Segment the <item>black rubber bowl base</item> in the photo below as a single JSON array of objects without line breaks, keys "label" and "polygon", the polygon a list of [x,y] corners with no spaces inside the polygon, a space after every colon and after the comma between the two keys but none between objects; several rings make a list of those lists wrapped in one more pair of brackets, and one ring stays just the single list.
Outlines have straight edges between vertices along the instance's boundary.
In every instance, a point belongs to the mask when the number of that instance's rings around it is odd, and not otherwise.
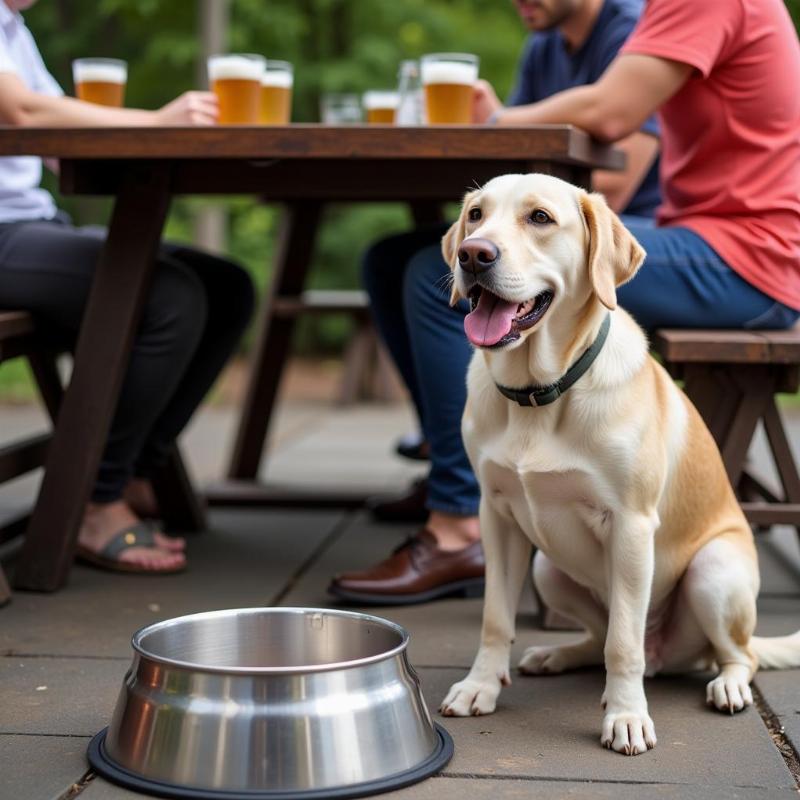
[{"label": "black rubber bowl base", "polygon": [[447,731],[436,723],[437,747],[430,757],[416,767],[380,780],[324,789],[299,791],[239,791],[207,790],[146,779],[115,764],[106,753],[104,744],[107,728],[95,735],[89,745],[87,753],[89,763],[98,774],[116,784],[135,791],[160,797],[190,800],[320,800],[325,799],[342,800],[393,791],[419,782],[439,772],[452,758],[454,747],[452,739]]}]

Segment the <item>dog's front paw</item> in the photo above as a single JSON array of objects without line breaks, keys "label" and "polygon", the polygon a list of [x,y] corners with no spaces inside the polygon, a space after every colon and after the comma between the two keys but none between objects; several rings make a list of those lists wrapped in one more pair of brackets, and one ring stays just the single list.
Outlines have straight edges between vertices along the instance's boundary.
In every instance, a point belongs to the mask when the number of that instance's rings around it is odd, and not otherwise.
[{"label": "dog's front paw", "polygon": [[494,681],[482,681],[467,678],[452,685],[440,708],[440,713],[445,716],[471,716],[484,715],[493,713],[496,707],[496,701],[501,689],[501,682],[498,678]]},{"label": "dog's front paw", "polygon": [[602,745],[608,748],[627,755],[637,755],[655,747],[657,741],[653,722],[647,713],[625,712],[609,712],[604,717],[601,739]]},{"label": "dog's front paw", "polygon": [[556,646],[532,646],[525,650],[518,666],[521,673],[530,675],[551,674],[560,673],[571,667],[564,655],[564,648]]},{"label": "dog's front paw", "polygon": [[749,684],[749,669],[741,665],[726,665],[721,674],[707,684],[706,691],[707,704],[712,705],[721,712],[733,714],[742,710],[753,703],[753,696]]}]

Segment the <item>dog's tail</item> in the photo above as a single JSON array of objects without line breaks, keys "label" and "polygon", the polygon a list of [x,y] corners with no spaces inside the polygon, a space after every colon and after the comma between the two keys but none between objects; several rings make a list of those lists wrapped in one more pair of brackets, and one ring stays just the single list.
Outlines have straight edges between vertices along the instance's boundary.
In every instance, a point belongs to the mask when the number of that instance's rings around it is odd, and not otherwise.
[{"label": "dog's tail", "polygon": [[784,669],[800,667],[800,630],[791,635],[776,637],[751,637],[750,644],[758,660],[759,667],[763,669]]}]

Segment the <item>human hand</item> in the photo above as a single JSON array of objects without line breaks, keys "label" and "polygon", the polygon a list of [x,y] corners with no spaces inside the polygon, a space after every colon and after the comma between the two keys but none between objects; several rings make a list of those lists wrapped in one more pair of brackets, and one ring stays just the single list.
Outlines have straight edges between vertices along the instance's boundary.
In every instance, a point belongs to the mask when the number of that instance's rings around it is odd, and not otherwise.
[{"label": "human hand", "polygon": [[163,126],[206,126],[216,124],[218,117],[218,100],[213,92],[187,91],[155,112],[157,124]]},{"label": "human hand", "polygon": [[472,122],[476,124],[485,124],[494,113],[502,109],[503,105],[497,96],[491,84],[487,81],[482,79],[477,81],[473,88],[472,105]]}]

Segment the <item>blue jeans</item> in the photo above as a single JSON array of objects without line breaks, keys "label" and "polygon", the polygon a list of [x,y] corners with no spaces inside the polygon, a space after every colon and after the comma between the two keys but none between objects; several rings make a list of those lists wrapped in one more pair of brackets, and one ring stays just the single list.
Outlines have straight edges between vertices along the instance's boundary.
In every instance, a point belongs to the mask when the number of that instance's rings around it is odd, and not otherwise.
[{"label": "blue jeans", "polygon": [[[465,301],[449,307],[449,269],[443,260],[439,243],[446,225],[391,237],[378,242],[366,254],[363,273],[376,324],[410,392],[431,452],[431,469],[428,485],[428,509],[463,515],[477,514],[480,491],[461,442],[460,423],[466,398],[466,370],[473,351],[463,332],[463,320],[469,309]],[[648,219],[624,218],[625,223],[648,252],[646,262],[632,281],[618,289],[618,300],[646,330],[661,327],[752,328],[791,328],[800,314],[765,295],[734,273],[702,238],[685,228],[655,228]]]},{"label": "blue jeans", "polygon": [[650,219],[623,216],[622,220],[647,252],[646,261],[633,280],[617,289],[618,302],[648,331],[660,327],[782,329],[792,327],[800,313],[769,297],[748,283],[729,267],[715,251],[697,234],[686,228],[656,228]]},{"label": "blue jeans", "polygon": [[428,482],[427,507],[431,510],[467,516],[477,514],[480,496],[478,483],[472,471],[462,443],[460,427],[466,396],[466,370],[473,351],[464,334],[463,321],[469,310],[466,301],[453,308],[449,306],[449,270],[443,260],[439,243],[448,226],[436,226],[381,240],[368,250],[363,263],[363,280],[370,299],[376,326],[410,392],[424,435],[430,446],[431,466]]}]

